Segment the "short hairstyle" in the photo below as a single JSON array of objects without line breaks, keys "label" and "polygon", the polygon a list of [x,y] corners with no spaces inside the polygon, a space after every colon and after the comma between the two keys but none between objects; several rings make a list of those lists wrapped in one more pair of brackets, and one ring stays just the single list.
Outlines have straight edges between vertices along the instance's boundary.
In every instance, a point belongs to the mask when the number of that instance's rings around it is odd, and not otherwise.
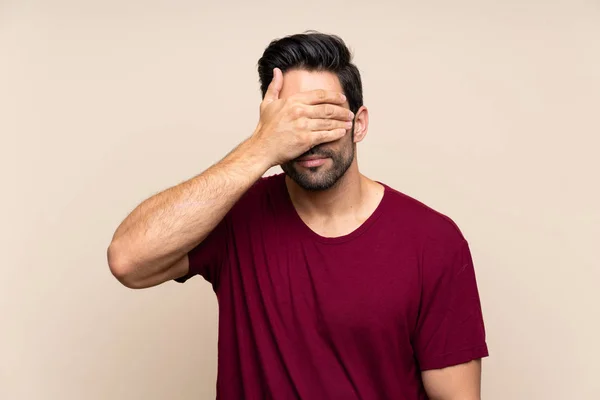
[{"label": "short hairstyle", "polygon": [[258,62],[258,71],[263,98],[273,77],[273,68],[279,68],[282,72],[293,69],[303,69],[309,71],[327,71],[337,75],[352,112],[356,113],[363,104],[363,94],[361,77],[358,69],[352,62],[352,56],[351,52],[342,39],[335,35],[325,34],[314,31],[308,31],[300,34],[296,34],[273,40],[265,50]]}]

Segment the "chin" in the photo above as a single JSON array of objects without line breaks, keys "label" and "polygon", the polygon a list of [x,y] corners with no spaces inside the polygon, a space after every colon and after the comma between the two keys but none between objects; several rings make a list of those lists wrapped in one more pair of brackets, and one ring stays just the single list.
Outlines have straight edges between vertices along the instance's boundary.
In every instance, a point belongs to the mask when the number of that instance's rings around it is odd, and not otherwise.
[{"label": "chin", "polygon": [[304,171],[300,171],[295,168],[283,168],[284,172],[299,186],[306,191],[323,191],[333,187],[341,177],[336,174],[331,170],[321,170],[320,166],[315,168],[309,168]]},{"label": "chin", "polygon": [[302,167],[293,161],[280,165],[285,174],[300,187],[307,191],[324,191],[333,188],[346,173],[354,159],[354,152],[350,149],[348,154],[341,153],[337,156],[334,154],[326,154],[330,157],[325,164],[315,167]]},{"label": "chin", "polygon": [[332,188],[336,182],[331,183],[326,181],[312,181],[312,182],[293,180],[304,190],[310,192],[318,192],[325,191]]}]

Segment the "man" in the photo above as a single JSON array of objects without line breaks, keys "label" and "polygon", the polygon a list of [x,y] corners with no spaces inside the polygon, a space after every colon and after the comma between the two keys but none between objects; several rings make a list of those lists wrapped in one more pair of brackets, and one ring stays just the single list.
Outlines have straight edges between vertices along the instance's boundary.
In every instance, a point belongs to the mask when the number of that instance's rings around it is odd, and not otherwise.
[{"label": "man", "polygon": [[[361,77],[343,40],[334,36],[311,32],[274,40],[265,51],[258,66],[263,95],[259,121],[253,134],[225,157],[198,176],[145,200],[120,224],[108,249],[110,271],[128,288],[146,288],[171,280],[182,282],[197,274],[212,283],[220,309],[217,397],[221,399],[404,399],[475,400],[480,398],[480,359],[488,355],[476,279],[468,244],[452,220],[404,194],[359,173],[355,146],[366,136],[370,114],[363,104]],[[285,173],[264,178],[266,171],[279,164]]]}]

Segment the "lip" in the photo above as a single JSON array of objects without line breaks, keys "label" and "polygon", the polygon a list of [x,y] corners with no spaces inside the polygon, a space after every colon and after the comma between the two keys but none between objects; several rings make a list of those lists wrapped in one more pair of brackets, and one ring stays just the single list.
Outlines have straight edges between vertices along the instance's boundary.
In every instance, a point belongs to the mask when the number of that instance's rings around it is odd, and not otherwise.
[{"label": "lip", "polygon": [[323,159],[327,157],[316,155],[309,155],[300,158],[296,160],[299,161],[306,161],[318,159]]},{"label": "lip", "polygon": [[303,167],[310,168],[317,167],[323,165],[326,161],[328,157],[314,156],[307,156],[309,157],[304,157],[296,161],[299,165]]}]

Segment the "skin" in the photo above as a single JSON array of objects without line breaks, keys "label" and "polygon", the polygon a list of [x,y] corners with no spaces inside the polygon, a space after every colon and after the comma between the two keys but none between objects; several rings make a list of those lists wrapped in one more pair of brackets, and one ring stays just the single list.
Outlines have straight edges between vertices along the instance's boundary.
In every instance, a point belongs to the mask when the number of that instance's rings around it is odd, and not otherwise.
[{"label": "skin", "polygon": [[421,374],[424,386],[430,400],[481,400],[481,360],[475,360],[470,362],[442,369],[425,371]]},{"label": "skin", "polygon": [[[383,196],[384,189],[381,185],[359,173],[357,158],[353,157],[350,166],[334,185],[326,190],[309,191],[289,176],[286,180],[291,199],[302,220],[314,231],[321,236],[332,237],[345,235],[355,230],[374,212]],[[286,73],[283,87],[279,96],[285,99],[298,93],[320,89],[343,92],[337,76],[328,72],[310,72],[302,70],[293,70]],[[363,140],[368,131],[368,109],[363,106],[357,111],[354,123],[354,136],[350,132],[338,140],[317,146],[327,153],[336,154],[342,159],[355,152],[357,143]],[[325,158],[323,164],[313,171],[297,162],[292,162],[290,167],[309,177],[305,180],[318,185],[318,181],[326,181],[328,173],[336,167],[332,158]],[[342,106],[349,109],[348,103],[344,102]]]},{"label": "skin", "polygon": [[[276,68],[273,81],[260,107],[260,118],[254,133],[220,161],[199,175],[159,193],[138,205],[116,230],[107,252],[108,262],[111,272],[125,286],[136,289],[152,287],[185,275],[189,269],[187,253],[204,240],[245,192],[271,167],[279,164],[287,172],[286,183],[293,203],[302,220],[317,234],[327,237],[346,235],[360,226],[374,211],[383,197],[384,187],[360,173],[356,153],[356,144],[364,139],[368,130],[369,115],[366,107],[361,107],[355,115],[351,114],[338,79],[333,73],[299,70],[286,71],[285,76]],[[480,400],[481,364],[480,360],[439,370],[423,371],[422,376],[426,391],[431,400]],[[308,163],[303,160],[308,156],[321,158]]]},{"label": "skin", "polygon": [[205,239],[242,195],[269,169],[298,157],[321,143],[336,141],[347,133],[354,117],[347,108],[341,106],[345,101],[343,94],[320,89],[297,94],[281,100],[278,95],[283,85],[282,71],[275,69],[273,80],[260,106],[260,119],[253,134],[241,143],[219,162],[198,175],[178,185],[169,188],[145,200],[134,209],[117,228],[107,250],[108,265],[113,275],[125,286],[135,289],[151,287],[184,275],[189,271],[188,253]]}]

